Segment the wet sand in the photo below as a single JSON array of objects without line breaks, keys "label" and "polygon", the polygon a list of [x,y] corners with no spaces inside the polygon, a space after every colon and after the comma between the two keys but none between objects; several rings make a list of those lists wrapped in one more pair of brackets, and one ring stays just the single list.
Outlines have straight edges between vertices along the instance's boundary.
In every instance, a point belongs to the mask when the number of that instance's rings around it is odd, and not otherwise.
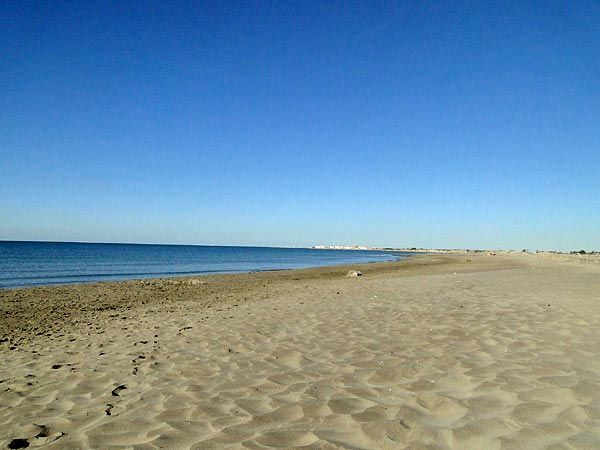
[{"label": "wet sand", "polygon": [[[525,255],[420,255],[408,261],[290,271],[102,283],[7,290],[0,290],[0,448],[41,447],[52,449],[110,448],[245,449],[288,448],[339,449],[600,449],[600,266],[571,264]],[[361,270],[363,277],[346,277],[348,270]]]}]

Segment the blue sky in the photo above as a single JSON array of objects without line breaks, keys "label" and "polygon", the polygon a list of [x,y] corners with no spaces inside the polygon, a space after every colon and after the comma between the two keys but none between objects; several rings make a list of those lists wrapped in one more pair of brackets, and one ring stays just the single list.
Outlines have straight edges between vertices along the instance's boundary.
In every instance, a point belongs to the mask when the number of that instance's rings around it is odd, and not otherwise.
[{"label": "blue sky", "polygon": [[600,249],[600,2],[165,2],[51,2],[9,2],[0,10],[0,239],[302,246],[326,244],[471,248]]}]

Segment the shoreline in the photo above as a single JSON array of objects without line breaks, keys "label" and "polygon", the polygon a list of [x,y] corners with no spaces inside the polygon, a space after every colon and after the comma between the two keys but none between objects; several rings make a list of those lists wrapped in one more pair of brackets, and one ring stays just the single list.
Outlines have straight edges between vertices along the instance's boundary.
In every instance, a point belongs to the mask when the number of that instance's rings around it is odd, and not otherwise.
[{"label": "shoreline", "polygon": [[[218,274],[209,274],[75,283],[7,288],[0,289],[0,346],[7,342],[13,346],[23,341],[29,341],[41,336],[49,337],[57,333],[64,333],[80,323],[96,320],[106,311],[124,312],[157,304],[164,305],[170,302],[191,301],[198,307],[212,307],[241,294],[243,301],[261,301],[291,287],[285,283],[317,283],[343,277],[351,270],[357,270],[372,277],[393,274],[397,276],[409,276],[424,272],[432,274],[450,271],[450,265],[457,264],[464,271],[463,259],[470,255],[461,253],[417,254],[393,261],[323,266],[298,269],[284,269]],[[486,266],[497,267],[497,260],[485,260],[489,262],[473,270],[479,270]],[[436,271],[435,266],[447,266],[447,270]],[[41,312],[42,301],[45,310]]]},{"label": "shoreline", "polygon": [[0,289],[130,280],[240,273],[270,270],[296,269],[363,262],[391,261],[411,254],[404,252],[369,251],[363,254],[350,255],[344,252],[330,251],[324,254],[314,249],[300,248],[212,246],[191,246],[85,243],[0,241],[0,255],[4,264],[0,264]]},{"label": "shoreline", "polygon": [[[187,273],[151,274],[147,275],[141,273],[138,278],[107,279],[103,280],[101,279],[85,281],[61,282],[42,284],[0,287],[0,292],[21,289],[56,287],[97,284],[100,283],[119,283],[129,281],[143,281],[162,280],[211,276],[249,274],[256,273],[290,271],[301,270],[318,269],[330,267],[349,266],[354,264],[345,263],[343,264],[319,265],[315,266],[292,268],[281,268],[263,269],[230,271],[214,271],[196,272],[192,271]],[[360,265],[376,264],[392,262],[408,259],[419,254],[407,256],[400,256],[392,261],[381,261],[359,262],[354,265]],[[106,274],[106,278],[115,276],[120,277],[121,275]]]},{"label": "shoreline", "polygon": [[[0,291],[0,358],[0,422],[4,430],[0,448],[7,448],[15,438],[50,449],[160,448],[221,449],[313,448],[323,450],[342,448],[447,448],[451,449],[512,448],[597,448],[600,444],[600,312],[597,294],[600,290],[600,268],[523,255],[460,254],[421,255],[397,262],[360,264],[295,270],[25,288]],[[361,270],[361,277],[347,277],[348,270]]]}]

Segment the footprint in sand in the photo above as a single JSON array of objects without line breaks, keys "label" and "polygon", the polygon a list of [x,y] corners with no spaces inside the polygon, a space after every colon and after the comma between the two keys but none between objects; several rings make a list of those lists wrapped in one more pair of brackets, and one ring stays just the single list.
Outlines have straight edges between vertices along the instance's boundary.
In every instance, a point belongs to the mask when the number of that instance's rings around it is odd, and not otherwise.
[{"label": "footprint in sand", "polygon": [[24,438],[17,438],[12,440],[8,445],[8,449],[16,449],[29,448],[32,443],[34,447],[46,445],[56,441],[65,435],[67,433],[51,430],[47,425],[42,425],[32,424],[31,426],[27,427],[25,431],[29,431],[29,434],[34,434],[34,437],[28,439]]},{"label": "footprint in sand", "polygon": [[127,389],[125,385],[119,385],[118,387],[112,390],[111,394],[114,396],[119,396],[119,393],[123,390]]}]

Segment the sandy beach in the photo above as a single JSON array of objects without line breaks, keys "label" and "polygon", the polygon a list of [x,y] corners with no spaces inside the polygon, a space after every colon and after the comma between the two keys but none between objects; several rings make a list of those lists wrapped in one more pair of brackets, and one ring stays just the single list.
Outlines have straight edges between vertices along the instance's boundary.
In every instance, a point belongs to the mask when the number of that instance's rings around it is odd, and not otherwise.
[{"label": "sandy beach", "polygon": [[[417,256],[407,261],[301,270],[0,290],[0,448],[95,449],[262,449],[281,448],[336,449],[600,449],[600,264],[581,264],[517,254],[438,254]],[[361,270],[362,277],[346,277],[349,270]]]}]

